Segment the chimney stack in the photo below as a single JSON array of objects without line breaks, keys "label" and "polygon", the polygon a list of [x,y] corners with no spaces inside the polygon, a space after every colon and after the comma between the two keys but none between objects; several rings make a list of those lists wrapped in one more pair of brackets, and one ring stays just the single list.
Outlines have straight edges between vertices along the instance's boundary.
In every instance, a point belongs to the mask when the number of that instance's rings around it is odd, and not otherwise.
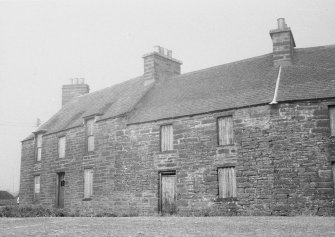
[{"label": "chimney stack", "polygon": [[62,106],[63,106],[69,102],[74,98],[78,96],[83,95],[89,93],[89,87],[86,83],[85,85],[85,79],[83,78],[71,78],[70,81],[72,83],[65,85],[63,85],[62,90]]},{"label": "chimney stack", "polygon": [[281,18],[277,19],[277,29],[271,30],[270,31],[270,35],[272,39],[273,43],[273,60],[274,66],[280,66],[291,65],[293,60],[295,43],[291,29],[286,25],[285,20],[284,18]]},{"label": "chimney stack", "polygon": [[165,80],[165,79],[176,75],[180,75],[181,71],[181,66],[182,62],[176,59],[172,58],[172,50],[168,50],[160,46],[154,46],[154,52],[147,54],[143,56],[144,62],[144,77],[146,80],[145,84],[150,84],[151,82]]}]

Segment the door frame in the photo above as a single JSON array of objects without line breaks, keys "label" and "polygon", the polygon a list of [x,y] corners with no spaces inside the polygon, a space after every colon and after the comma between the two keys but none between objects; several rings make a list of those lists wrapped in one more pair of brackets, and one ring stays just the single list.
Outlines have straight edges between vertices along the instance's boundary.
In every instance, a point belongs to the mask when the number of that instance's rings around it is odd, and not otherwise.
[{"label": "door frame", "polygon": [[176,170],[163,170],[158,172],[159,176],[159,181],[158,179],[159,183],[158,185],[159,189],[158,192],[159,196],[158,201],[158,212],[161,214],[163,214],[162,209],[162,176],[167,175],[175,175],[176,177]]},{"label": "door frame", "polygon": [[62,174],[64,175],[64,182],[65,180],[65,172],[63,171],[59,171],[61,172],[57,172],[56,175],[56,189],[55,204],[56,208],[59,208],[59,197],[60,183],[60,179],[59,179]]}]

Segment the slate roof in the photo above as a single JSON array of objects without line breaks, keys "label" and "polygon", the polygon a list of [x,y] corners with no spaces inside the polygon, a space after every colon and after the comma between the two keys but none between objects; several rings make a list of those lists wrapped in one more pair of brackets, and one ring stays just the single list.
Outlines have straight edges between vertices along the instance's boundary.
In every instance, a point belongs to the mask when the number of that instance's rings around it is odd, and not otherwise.
[{"label": "slate roof", "polygon": [[[130,115],[129,123],[136,123],[203,113],[210,111],[223,110],[266,103],[270,103],[273,98],[279,69],[273,66],[272,54],[269,54],[261,56],[185,74],[171,78],[162,83],[156,85],[142,100],[140,106]],[[278,92],[277,101],[283,101],[335,97],[335,45],[325,46],[301,49],[296,49],[295,52],[293,66],[288,66],[282,67],[281,77]]]},{"label": "slate roof", "polygon": [[6,191],[0,191],[0,200],[4,200],[13,199],[15,198],[13,195]]},{"label": "slate roof", "polygon": [[[38,130],[47,130],[46,134],[62,131],[74,127],[79,126],[83,124],[83,118],[96,114],[102,114],[99,119],[100,120],[113,117],[124,114],[131,110],[143,96],[153,85],[145,85],[143,77],[138,77],[116,85],[94,92],[77,97],[67,104],[62,107],[57,113],[41,126]],[[33,138],[32,134],[24,140]]]},{"label": "slate roof", "polygon": [[[145,86],[144,78],[139,77],[111,87],[78,97],[58,111],[53,117],[38,129],[46,129],[48,134],[81,125],[84,117],[99,113],[102,113],[101,119],[127,114],[129,123],[138,123],[195,114],[199,114],[214,111],[270,103],[273,98],[279,69],[273,66],[272,53],[261,56],[180,75]],[[335,97],[335,45],[299,49],[295,49],[293,65],[282,67],[281,77],[277,97],[277,102],[298,100]]]}]

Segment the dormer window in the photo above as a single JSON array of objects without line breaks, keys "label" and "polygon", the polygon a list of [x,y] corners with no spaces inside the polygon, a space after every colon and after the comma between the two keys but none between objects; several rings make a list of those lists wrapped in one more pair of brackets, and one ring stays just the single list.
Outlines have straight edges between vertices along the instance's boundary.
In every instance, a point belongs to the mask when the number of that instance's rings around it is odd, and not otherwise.
[{"label": "dormer window", "polygon": [[87,147],[87,151],[90,152],[94,151],[95,147],[94,146],[94,127],[95,119],[93,118],[86,120],[86,137]]},{"label": "dormer window", "polygon": [[36,138],[35,136],[36,142],[36,161],[41,161],[42,147],[42,134],[36,134]]}]

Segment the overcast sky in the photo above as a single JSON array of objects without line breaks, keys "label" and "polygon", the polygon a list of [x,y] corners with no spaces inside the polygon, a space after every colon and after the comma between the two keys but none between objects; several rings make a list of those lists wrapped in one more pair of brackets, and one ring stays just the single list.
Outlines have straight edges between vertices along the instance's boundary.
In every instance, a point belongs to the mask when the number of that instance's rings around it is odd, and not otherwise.
[{"label": "overcast sky", "polygon": [[19,174],[21,154],[21,140],[33,132],[37,117],[44,122],[61,108],[61,85],[69,83],[69,78],[84,77],[92,92],[143,74],[143,54],[152,51],[154,45],[159,45],[173,50],[173,57],[183,61],[182,72],[188,72],[268,53],[272,52],[272,44],[268,30],[276,28],[276,19],[283,16],[291,28],[298,48],[335,44],[335,0],[310,1],[304,0],[299,1],[287,0],[242,1],[232,0],[226,1],[172,0],[104,1],[94,0],[90,1],[60,0],[55,1],[41,0],[8,1],[0,0],[0,145],[0,190],[19,191]]}]

